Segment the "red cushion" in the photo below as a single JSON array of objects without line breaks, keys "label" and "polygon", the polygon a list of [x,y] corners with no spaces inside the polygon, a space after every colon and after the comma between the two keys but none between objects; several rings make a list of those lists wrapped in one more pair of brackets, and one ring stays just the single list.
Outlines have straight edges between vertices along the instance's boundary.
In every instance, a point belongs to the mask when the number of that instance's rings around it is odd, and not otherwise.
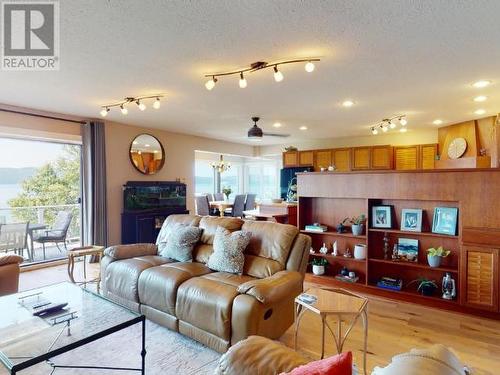
[{"label": "red cushion", "polygon": [[346,353],[342,353],[322,360],[311,362],[305,365],[300,366],[294,369],[290,372],[286,373],[286,375],[352,375],[352,355],[351,351]]}]

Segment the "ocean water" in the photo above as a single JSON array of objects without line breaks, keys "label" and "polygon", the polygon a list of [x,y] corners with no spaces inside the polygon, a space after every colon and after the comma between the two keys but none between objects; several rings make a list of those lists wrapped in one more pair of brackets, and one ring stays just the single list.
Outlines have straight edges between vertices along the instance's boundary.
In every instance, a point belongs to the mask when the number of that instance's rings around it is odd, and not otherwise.
[{"label": "ocean water", "polygon": [[10,210],[3,210],[9,207],[7,203],[9,199],[16,197],[21,190],[21,184],[0,184],[0,223],[5,222],[9,222],[11,218],[11,214]]}]

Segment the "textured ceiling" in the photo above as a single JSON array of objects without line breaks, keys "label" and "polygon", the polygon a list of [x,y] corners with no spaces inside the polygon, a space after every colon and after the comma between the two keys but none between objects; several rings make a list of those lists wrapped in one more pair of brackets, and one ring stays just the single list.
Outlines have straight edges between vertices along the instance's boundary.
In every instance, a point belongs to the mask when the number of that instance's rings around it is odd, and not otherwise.
[{"label": "textured ceiling", "polygon": [[[353,1],[274,1],[262,0],[234,1],[150,1],[115,0],[101,1],[65,0],[60,2],[61,26],[61,70],[54,72],[0,72],[0,102],[10,104],[88,117],[97,117],[101,105],[129,96],[166,93],[161,109],[141,112],[132,107],[127,117],[114,110],[107,117],[115,121],[240,142],[244,142],[251,115],[260,115],[264,131],[277,131],[270,126],[276,120],[283,124],[280,132],[293,134],[286,142],[296,141],[298,137],[310,139],[368,134],[369,126],[384,117],[399,113],[408,113],[409,128],[432,127],[432,120],[439,118],[451,122],[477,117],[473,112],[481,106],[491,115],[500,110],[500,1],[450,1],[446,0],[410,1],[373,0]],[[320,56],[322,60],[312,74],[306,74],[302,65],[283,67],[284,81],[275,84],[271,71],[262,71],[248,75],[248,88],[239,89],[237,77],[222,79],[211,93],[204,88],[204,73],[242,67],[254,61],[303,57]],[[490,79],[495,83],[485,90],[473,89],[469,83],[479,79]],[[489,100],[479,105],[471,100],[478,93],[489,95]],[[346,98],[353,99],[357,104],[348,110],[339,104]],[[281,139],[267,138],[264,144],[281,143]],[[309,127],[307,131],[297,130],[302,125]]]}]

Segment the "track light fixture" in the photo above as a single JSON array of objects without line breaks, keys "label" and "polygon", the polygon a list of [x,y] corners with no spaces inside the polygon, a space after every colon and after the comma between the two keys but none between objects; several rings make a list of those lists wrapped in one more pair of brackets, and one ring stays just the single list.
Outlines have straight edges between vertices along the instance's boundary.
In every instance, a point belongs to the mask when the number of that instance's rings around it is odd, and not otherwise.
[{"label": "track light fixture", "polygon": [[239,85],[241,89],[247,87],[247,81],[244,77],[243,74],[247,72],[251,73],[262,69],[273,68],[274,72],[274,78],[276,82],[281,82],[284,77],[282,72],[278,68],[279,65],[298,63],[306,63],[304,67],[305,71],[309,73],[313,72],[315,69],[315,65],[313,62],[321,61],[319,58],[311,58],[307,59],[303,59],[287,60],[275,62],[268,62],[260,61],[252,63],[249,67],[242,69],[218,73],[212,73],[204,75],[210,78],[205,84],[206,89],[210,91],[214,88],[217,82],[217,77],[233,75],[237,74],[240,76]]},{"label": "track light fixture", "polygon": [[153,95],[134,97],[127,97],[122,100],[115,103],[104,105],[102,107],[100,114],[102,117],[106,117],[111,108],[118,107],[123,115],[128,115],[128,110],[127,106],[131,103],[136,103],[139,109],[142,111],[146,110],[146,105],[143,101],[150,99],[155,99],[152,105],[154,109],[159,109],[161,105],[160,100],[163,96],[162,94]]},{"label": "track light fixture", "polygon": [[370,127],[370,130],[373,135],[377,135],[380,129],[384,133],[388,132],[391,129],[396,129],[399,122],[401,127],[400,130],[403,133],[407,131],[406,126],[408,122],[405,114],[402,115],[398,115],[388,118],[383,119],[378,123]]}]

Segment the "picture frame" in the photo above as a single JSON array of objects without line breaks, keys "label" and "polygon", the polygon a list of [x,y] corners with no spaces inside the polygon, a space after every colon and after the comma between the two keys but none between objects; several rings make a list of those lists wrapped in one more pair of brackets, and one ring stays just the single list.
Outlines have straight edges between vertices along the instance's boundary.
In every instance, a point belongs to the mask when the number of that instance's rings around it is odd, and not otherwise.
[{"label": "picture frame", "polygon": [[392,216],[393,206],[389,205],[380,205],[378,206],[372,206],[372,213],[371,218],[372,228],[379,228],[392,229]]},{"label": "picture frame", "polygon": [[398,251],[397,253],[399,260],[411,262],[418,262],[419,240],[415,239],[403,238],[398,238]]},{"label": "picture frame", "polygon": [[401,231],[418,232],[422,232],[422,227],[423,209],[402,209],[401,216],[401,224],[400,229]]},{"label": "picture frame", "polygon": [[433,233],[455,236],[457,234],[458,214],[458,207],[435,207],[434,211],[432,229]]}]

